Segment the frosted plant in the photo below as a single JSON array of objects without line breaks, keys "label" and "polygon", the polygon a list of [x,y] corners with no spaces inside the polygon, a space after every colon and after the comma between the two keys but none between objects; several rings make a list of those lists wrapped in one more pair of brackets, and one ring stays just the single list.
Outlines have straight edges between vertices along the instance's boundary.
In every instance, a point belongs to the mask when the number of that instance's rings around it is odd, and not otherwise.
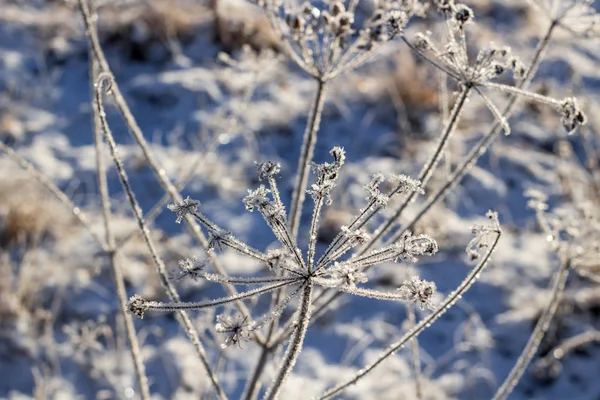
[{"label": "frosted plant", "polygon": [[[550,106],[560,113],[562,122],[569,135],[587,123],[585,116],[574,98],[570,97],[562,100],[558,100],[525,90],[537,69],[556,26],[552,23],[538,45],[531,64],[527,67],[512,54],[509,48],[498,48],[494,46],[480,51],[475,59],[470,59],[466,32],[467,28],[474,18],[473,12],[467,7],[450,0],[434,1],[437,10],[441,12],[445,20],[446,32],[445,40],[437,45],[428,32],[418,34],[413,42],[402,36],[405,43],[428,62],[455,82],[458,87],[455,103],[449,115],[437,144],[432,154],[421,170],[418,179],[423,187],[427,186],[439,163],[461,117],[465,105],[474,91],[482,99],[484,104],[495,118],[495,122],[490,129],[469,152],[447,179],[440,189],[430,196],[426,203],[411,221],[388,240],[394,241],[407,230],[412,228],[433,206],[442,199],[459,183],[502,130],[507,134],[511,133],[508,118],[512,113],[518,98],[524,98]],[[367,250],[395,226],[405,210],[414,199],[414,193],[405,198],[385,224],[377,231],[366,245]],[[508,103],[500,110],[486,93],[487,90],[501,91],[509,95]],[[518,82],[513,86],[493,82],[496,78],[510,70]]]},{"label": "frosted plant", "polygon": [[[460,89],[460,99],[466,98],[472,90],[478,94],[497,121],[501,124],[506,134],[510,134],[510,128],[506,119],[484,90],[493,89],[515,94],[550,106],[561,113],[563,124],[570,134],[586,123],[586,121],[574,98],[567,98],[561,101],[517,88],[513,86],[492,82],[510,69],[516,79],[522,79],[526,73],[526,69],[523,63],[511,53],[510,47],[499,48],[493,45],[486,49],[480,50],[474,60],[470,60],[466,35],[466,28],[473,21],[474,13],[465,5],[448,2],[441,10],[446,20],[447,30],[446,41],[440,45],[434,43],[430,33],[419,33],[413,43],[404,40],[411,48],[423,56],[430,63],[456,81]],[[425,54],[431,54],[434,58],[428,58]]]},{"label": "frosted plant", "polygon": [[226,338],[222,346],[224,348],[230,345],[236,345],[240,347],[243,341],[248,341],[250,337],[248,330],[247,318],[240,315],[238,315],[234,318],[227,315],[219,315],[217,318],[217,323],[216,328],[217,332],[226,334]]},{"label": "frosted plant", "polygon": [[[253,320],[247,315],[228,316],[222,315],[217,317],[216,331],[225,334],[224,347],[231,345],[241,346],[242,342],[250,340],[253,333],[275,320],[296,297],[300,296],[300,303],[294,317],[295,323],[283,360],[267,393],[266,398],[277,397],[300,352],[311,317],[311,299],[315,287],[332,288],[340,292],[382,300],[415,303],[423,307],[433,308],[431,298],[435,291],[435,284],[416,277],[401,287],[398,292],[391,292],[357,286],[368,281],[366,271],[379,264],[398,261],[414,263],[421,256],[431,256],[437,252],[438,246],[434,239],[425,234],[415,235],[407,233],[396,242],[364,254],[341,258],[347,253],[366,241],[369,236],[368,224],[375,215],[384,208],[391,196],[412,191],[421,191],[418,182],[404,175],[394,177],[392,190],[384,194],[379,187],[385,178],[377,173],[366,187],[368,193],[367,204],[335,238],[320,257],[315,257],[320,215],[324,206],[331,204],[331,192],[335,187],[341,168],[345,162],[345,154],[343,148],[335,147],[330,151],[333,161],[312,165],[316,180],[308,191],[312,197],[314,206],[306,256],[301,251],[287,224],[285,207],[281,202],[275,176],[279,174],[280,166],[269,162],[257,165],[259,179],[269,181],[269,189],[263,185],[254,190],[249,190],[243,201],[248,211],[259,212],[281,245],[281,249],[264,253],[249,246],[218,226],[199,210],[201,206],[199,202],[188,198],[170,205],[169,209],[175,213],[177,222],[189,215],[201,223],[208,231],[209,237],[218,238],[218,244],[209,248],[211,252],[227,247],[253,258],[269,266],[274,275],[258,277],[235,277],[204,272],[194,259],[180,262],[180,273],[177,279],[186,276],[196,279],[247,286],[258,284],[257,288],[219,299],[196,302],[174,302],[166,303],[147,300],[137,295],[130,299],[128,306],[130,312],[140,317],[151,311],[169,311],[212,308],[225,305],[288,287],[292,289],[291,293],[284,296],[264,315]],[[280,335],[282,341],[286,336],[284,329]]]},{"label": "frosted plant", "polygon": [[314,4],[309,1],[300,4],[283,0],[259,0],[258,2],[263,8],[271,25],[281,41],[286,52],[297,65],[317,81],[317,88],[306,125],[289,215],[289,229],[292,236],[297,237],[301,211],[305,198],[305,190],[321,120],[321,116],[325,101],[327,82],[348,71],[356,68],[370,59],[381,45],[401,35],[410,17],[416,14],[423,14],[427,7],[417,0],[399,1],[384,0],[376,3],[374,13],[362,24],[355,23],[355,12],[359,1],[330,0]]},{"label": "frosted plant", "polygon": [[417,324],[411,327],[402,337],[386,346],[384,351],[367,365],[361,368],[350,378],[323,393],[318,399],[322,400],[327,399],[339,394],[373,371],[383,362],[412,340],[416,339],[419,334],[434,322],[457,302],[461,297],[473,284],[477,280],[489,261],[492,254],[496,248],[501,235],[501,230],[497,213],[489,211],[486,215],[490,223],[481,229],[493,234],[486,253],[459,286],[444,299],[439,305],[435,306],[431,303],[431,297],[435,291],[434,283],[424,281],[417,277],[413,277],[410,281],[405,282],[400,289],[400,295],[412,303],[431,308],[432,312]]},{"label": "frosted plant", "polygon": [[[545,335],[548,331],[555,315],[566,286],[570,271],[576,267],[583,257],[584,261],[591,253],[596,261],[600,255],[599,237],[600,225],[597,219],[590,219],[586,214],[580,219],[570,217],[566,219],[556,213],[549,215],[546,195],[536,190],[530,190],[526,193],[530,198],[529,205],[536,213],[539,224],[559,259],[560,267],[554,274],[551,289],[551,298],[542,311],[538,319],[526,345],[516,363],[493,398],[495,400],[503,400],[507,398],[518,383],[535,355]],[[587,248],[587,243],[592,243],[592,249]]]},{"label": "frosted plant", "polygon": [[357,1],[346,2],[339,0],[331,0],[324,3],[313,4],[308,1],[301,4],[275,0],[264,0],[262,4],[275,31],[279,34],[289,54],[302,69],[317,79],[324,81],[332,79],[342,73],[357,67],[369,59],[380,45],[400,35],[409,19],[413,14],[423,14],[426,7],[417,1],[387,1],[377,2],[373,14],[360,24],[354,21]]},{"label": "frosted plant", "polygon": [[578,36],[593,37],[597,37],[600,33],[600,17],[591,4],[596,0],[528,0],[535,8],[551,21],[551,23],[569,31]]}]

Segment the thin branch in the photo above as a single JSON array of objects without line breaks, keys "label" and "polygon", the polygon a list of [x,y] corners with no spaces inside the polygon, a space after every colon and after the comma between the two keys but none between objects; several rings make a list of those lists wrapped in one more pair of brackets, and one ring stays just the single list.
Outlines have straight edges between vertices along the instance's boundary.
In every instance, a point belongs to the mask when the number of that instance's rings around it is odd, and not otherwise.
[{"label": "thin branch", "polygon": [[[459,120],[464,106],[471,92],[471,88],[463,88],[456,103],[453,108],[448,122],[434,152],[419,174],[418,180],[421,181],[422,188],[426,186],[442,156],[449,139],[454,131]],[[392,217],[374,233],[370,241],[361,249],[360,253],[363,254],[375,244],[398,220],[404,210],[417,195],[416,190],[407,195]]]},{"label": "thin branch", "polygon": [[314,100],[309,116],[308,122],[305,130],[302,148],[298,164],[298,168],[294,190],[292,196],[292,201],[289,218],[289,224],[292,237],[297,238],[302,208],[306,193],[306,188],[315,146],[325,100],[326,84],[323,80],[318,80],[318,85]]},{"label": "thin branch", "polygon": [[527,367],[535,355],[541,342],[549,328],[552,320],[555,314],[562,296],[567,280],[570,268],[570,260],[561,262],[561,266],[555,276],[551,295],[551,299],[539,318],[533,331],[523,351],[507,377],[494,396],[492,400],[502,400],[507,398],[520,380]]},{"label": "thin branch", "polygon": [[278,398],[282,386],[291,372],[301,351],[310,320],[311,312],[311,300],[313,288],[313,284],[309,280],[304,289],[300,305],[296,318],[298,323],[292,336],[281,364],[269,389],[263,398],[265,400],[273,400]]},{"label": "thin branch", "polygon": [[105,239],[109,249],[108,256],[114,279],[116,292],[124,322],[127,337],[137,379],[139,392],[142,400],[149,400],[151,396],[150,394],[148,381],[132,316],[127,311],[127,297],[124,279],[115,245],[115,240],[110,221],[111,216],[110,201],[106,172],[106,167],[103,156],[103,135],[99,118],[95,94],[93,90],[93,83],[95,82],[98,72],[98,66],[90,50],[90,82],[92,82],[91,93],[93,108],[92,119],[94,136],[96,163],[98,185],[102,204],[102,212],[105,229]]},{"label": "thin branch", "polygon": [[[413,219],[408,223],[389,240],[390,242],[398,239],[406,231],[413,228],[416,223],[436,204],[448,195],[451,191],[471,169],[486,150],[501,132],[502,126],[496,121],[491,128],[470,151],[464,161],[455,169],[453,173],[439,189],[434,194],[429,197],[427,201],[421,208]],[[524,88],[528,86],[537,70],[553,34],[556,24],[551,24],[543,37],[538,44],[530,65],[523,78],[517,85],[518,88]],[[512,94],[507,104],[501,113],[507,121],[511,115],[518,101],[518,95]]]},{"label": "thin branch", "polygon": [[35,179],[48,189],[56,198],[68,208],[75,217],[89,233],[91,236],[106,253],[108,250],[108,246],[98,233],[95,232],[91,226],[86,214],[78,207],[71,202],[67,195],[63,192],[42,173],[32,164],[18,154],[11,148],[0,141],[0,151],[4,152],[7,156],[20,166]]},{"label": "thin branch", "polygon": [[[168,178],[165,171],[158,163],[154,157],[145,139],[141,130],[129,108],[111,71],[110,67],[102,50],[86,0],[78,0],[79,7],[83,18],[90,45],[95,57],[98,61],[102,72],[108,75],[110,83],[110,92],[123,118],[137,143],[140,147],[149,165],[162,186],[169,194],[173,202],[177,203],[183,200],[182,196]],[[208,242],[199,227],[191,217],[186,216],[186,220],[190,227],[194,236],[204,249],[208,249]],[[221,274],[225,275],[225,271],[217,257],[211,252],[207,252],[215,269]],[[236,306],[244,316],[250,318],[251,314],[243,302],[237,302]],[[237,293],[233,286],[226,284],[225,289],[231,296]],[[263,344],[264,338],[258,333],[257,341]]]},{"label": "thin branch", "polygon": [[144,301],[140,308],[145,310],[149,310],[167,312],[182,310],[196,310],[206,308],[214,307],[234,302],[240,300],[254,297],[300,281],[300,278],[293,281],[286,281],[240,293],[234,296],[225,297],[201,302],[179,302],[181,301],[167,303],[163,302],[149,301]]},{"label": "thin branch", "polygon": [[[422,379],[422,373],[420,355],[420,351],[418,339],[416,337],[411,340],[411,346],[412,366],[414,374],[415,384],[415,396],[417,400],[423,400]],[[417,318],[413,308],[409,305],[407,305],[406,308],[408,316],[408,320],[412,328],[417,324]]]},{"label": "thin branch", "polygon": [[[176,290],[169,281],[166,267],[158,254],[143,217],[142,211],[130,186],[128,178],[121,160],[119,157],[117,147],[107,122],[105,113],[102,102],[103,81],[107,80],[112,81],[112,77],[105,74],[101,74],[96,85],[96,101],[97,113],[101,127],[106,139],[122,185],[124,189],[141,231],[145,242],[151,254],[154,263],[157,267],[161,282],[169,297],[174,301],[179,301],[179,296]],[[193,344],[218,395],[219,399],[226,400],[227,398],[217,379],[212,370],[204,348],[199,339],[198,333],[187,314],[183,311],[179,311],[179,320]],[[80,0],[80,4],[85,7],[83,0]]]}]

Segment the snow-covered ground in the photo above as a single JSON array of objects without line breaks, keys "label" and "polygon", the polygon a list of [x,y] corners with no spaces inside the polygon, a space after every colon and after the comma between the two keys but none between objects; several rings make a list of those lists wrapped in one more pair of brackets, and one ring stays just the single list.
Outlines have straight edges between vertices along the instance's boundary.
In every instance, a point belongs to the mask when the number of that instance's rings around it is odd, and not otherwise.
[{"label": "snow-covered ground", "polygon": [[[182,194],[200,200],[203,213],[255,248],[266,249],[276,240],[259,215],[246,211],[241,198],[258,185],[254,161],[274,160],[282,164],[280,184],[284,204],[289,204],[307,115],[317,84],[282,55],[265,50],[278,47],[258,9],[236,0],[220,0],[217,26],[210,7],[193,1],[151,0],[151,4],[107,5],[100,9],[99,28],[110,66],[154,154],[170,178],[177,180],[199,161]],[[464,250],[471,238],[471,225],[484,222],[487,209],[498,210],[504,233],[488,267],[463,298],[420,336],[424,399],[489,399],[517,360],[549,295],[550,280],[559,264],[527,203],[524,192],[532,187],[545,192],[556,202],[567,202],[564,185],[579,179],[572,170],[558,167],[567,162],[557,146],[565,138],[579,158],[584,154],[581,136],[566,136],[555,111],[524,102],[511,120],[512,135],[498,139],[446,201],[435,206],[416,228],[438,239],[440,252],[413,265],[388,264],[369,272],[369,286],[393,289],[414,274],[435,282],[441,295],[453,291],[473,266]],[[93,239],[65,207],[4,154],[0,153],[0,398],[105,399],[134,397],[135,378],[108,260]],[[71,2],[2,0],[0,4],[0,139],[36,166],[87,214],[95,232],[104,235],[92,132],[88,51],[80,15]],[[386,45],[370,63],[330,83],[314,160],[324,162],[333,146],[345,147],[347,160],[333,195],[333,205],[325,210],[320,252],[365,200],[364,186],[376,172],[416,175],[431,152],[443,124],[438,105],[439,74],[410,53],[399,40]],[[356,372],[406,329],[406,308],[397,303],[345,296],[337,307],[309,327],[304,349],[281,397],[287,399],[309,399]],[[154,399],[198,399],[209,385],[192,345],[173,316],[153,314],[135,322]],[[557,98],[575,95],[589,115],[589,135],[600,135],[600,40],[575,38],[563,31],[556,34],[531,88]],[[527,62],[548,22],[524,1],[471,0],[477,22],[469,27],[469,43],[480,48],[491,42],[509,46]],[[600,399],[600,348],[590,343],[563,358],[558,373],[532,365],[512,395],[512,399]],[[578,333],[599,328],[600,286],[573,274],[553,324],[541,347],[542,354]],[[221,351],[212,310],[192,313],[212,362],[219,364],[221,380],[232,399],[239,398],[261,349],[251,343]],[[393,356],[339,398],[368,399],[416,399],[409,346]],[[146,214],[165,195],[115,108],[108,105],[108,118],[139,203]],[[134,235],[120,251],[128,295],[138,294],[155,300],[166,298],[142,238]],[[179,259],[204,255],[188,231],[165,207],[152,224],[152,234],[168,267],[176,270]],[[456,163],[494,121],[484,104],[473,98],[451,142],[449,159]],[[114,231],[118,242],[138,229],[111,161],[107,155]],[[226,250],[218,256],[229,273],[248,276],[267,273],[265,266]],[[181,280],[176,284],[186,302],[224,295],[218,284]],[[307,237],[311,205],[306,205],[300,237]],[[242,41],[263,49],[261,55],[240,51]],[[417,19],[410,26],[411,33],[435,27]],[[442,184],[449,167],[443,164],[431,187]],[[218,56],[225,48],[238,63],[233,67]],[[252,308],[263,312],[268,304],[261,298]],[[406,219],[417,212],[417,203],[408,209]],[[272,375],[276,364],[267,367],[266,376]]]}]

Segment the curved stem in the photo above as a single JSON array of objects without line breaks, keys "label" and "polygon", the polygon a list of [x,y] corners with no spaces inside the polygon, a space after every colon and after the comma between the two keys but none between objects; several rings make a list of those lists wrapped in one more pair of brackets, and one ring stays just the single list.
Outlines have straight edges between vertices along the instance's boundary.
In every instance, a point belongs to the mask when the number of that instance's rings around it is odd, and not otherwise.
[{"label": "curved stem", "polygon": [[113,272],[115,287],[121,313],[124,319],[124,324],[127,337],[138,384],[138,389],[142,400],[148,400],[151,398],[148,381],[133,320],[132,315],[127,312],[127,297],[125,283],[119,260],[118,254],[116,250],[116,241],[111,226],[110,220],[111,216],[110,201],[106,172],[106,167],[103,156],[103,136],[98,113],[97,99],[94,95],[93,86],[98,73],[98,68],[97,63],[90,51],[90,74],[92,101],[93,106],[92,115],[96,161],[97,181],[101,197],[102,209],[102,213],[105,229],[105,238],[108,248],[109,263]]},{"label": "curved stem", "polygon": [[570,260],[565,262],[561,262],[561,267],[555,276],[551,297],[550,301],[539,318],[533,331],[521,355],[507,377],[494,396],[492,400],[503,400],[507,398],[520,380],[527,367],[535,355],[541,342],[549,328],[557,309],[565,287],[569,272],[570,266]]},{"label": "curved stem", "polygon": [[302,208],[306,193],[306,189],[310,168],[310,164],[313,158],[314,150],[321,119],[325,98],[326,83],[322,80],[318,80],[318,85],[308,122],[305,130],[302,148],[298,164],[298,170],[297,172],[289,218],[290,231],[294,239],[297,238]]},{"label": "curved stem", "polygon": [[[145,138],[122,93],[116,81],[100,45],[97,33],[94,26],[86,0],[78,0],[79,7],[83,18],[87,34],[91,48],[99,64],[102,73],[106,75],[103,79],[108,79],[110,83],[110,91],[117,107],[137,143],[140,147],[151,169],[160,183],[162,188],[168,193],[174,203],[180,203],[183,199],[181,195],[175,186],[168,178],[165,170],[159,165],[151,151]],[[208,249],[208,243],[207,239],[202,232],[199,226],[192,217],[186,215],[186,220],[194,236],[204,249]],[[224,275],[225,271],[219,260],[212,251],[207,254],[217,272]],[[243,302],[237,302],[236,306],[243,315],[250,318],[251,314]],[[238,292],[232,285],[224,284],[225,289],[230,295],[234,295]],[[264,339],[259,332],[254,332],[257,341],[263,343]]]},{"label": "curved stem", "polygon": [[454,303],[466,292],[477,279],[487,264],[493,252],[496,248],[502,232],[498,230],[495,238],[487,254],[458,287],[455,291],[450,294],[434,311],[411,329],[397,341],[389,345],[387,349],[373,362],[367,366],[360,369],[358,373],[348,380],[327,391],[326,393],[319,397],[319,400],[327,399],[341,392],[356,382],[376,368],[377,366],[405,345],[409,341],[417,337],[418,335],[449,310]]},{"label": "curved stem", "polygon": [[[107,142],[121,182],[147,247],[157,268],[161,282],[172,301],[179,301],[179,296],[175,288],[168,279],[168,274],[165,266],[157,251],[143,216],[142,211],[131,188],[130,183],[122,162],[119,156],[117,147],[107,122],[105,113],[102,102],[102,97],[103,83],[106,78],[112,80],[112,77],[105,75],[101,75],[96,85],[96,90],[95,94],[98,119]],[[188,315],[183,311],[179,311],[179,320],[195,348],[198,354],[210,380],[220,400],[226,400],[227,398],[212,369],[202,343],[200,342],[199,335]],[[84,7],[84,1],[80,0],[80,4]]]}]

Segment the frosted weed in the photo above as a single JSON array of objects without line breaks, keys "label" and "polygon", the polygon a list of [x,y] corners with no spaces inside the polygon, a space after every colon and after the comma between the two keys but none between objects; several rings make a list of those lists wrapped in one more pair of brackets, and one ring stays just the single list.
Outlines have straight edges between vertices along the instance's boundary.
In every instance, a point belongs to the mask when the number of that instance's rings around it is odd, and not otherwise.
[{"label": "frosted weed", "polygon": [[[416,382],[420,376],[418,336],[455,304],[480,276],[496,248],[502,234],[497,213],[487,212],[488,224],[473,227],[474,238],[467,244],[467,256],[477,262],[462,282],[437,305],[433,300],[437,284],[415,276],[401,284],[396,292],[369,288],[369,270],[387,262],[416,263],[421,256],[433,256],[438,250],[438,243],[426,234],[413,233],[415,223],[458,184],[501,131],[510,132],[509,117],[516,107],[518,98],[526,98],[555,108],[567,132],[572,134],[588,122],[574,97],[558,100],[526,90],[556,29],[562,27],[573,33],[592,37],[597,26],[590,1],[533,1],[549,18],[549,25],[529,63],[522,62],[507,48],[490,45],[472,58],[471,44],[466,35],[478,18],[470,8],[450,0],[378,2],[371,14],[360,15],[357,2],[339,2],[293,4],[271,0],[259,2],[292,61],[312,78],[318,87],[310,110],[290,205],[283,204],[277,183],[282,168],[274,162],[257,163],[258,177],[263,184],[249,191],[243,201],[248,211],[260,213],[280,246],[270,251],[254,249],[205,214],[200,201],[182,197],[149,147],[117,83],[100,46],[92,12],[85,0],[79,1],[90,43],[98,182],[102,199],[105,237],[91,233],[110,260],[141,398],[150,399],[150,389],[131,313],[142,318],[158,312],[173,312],[193,345],[216,398],[227,399],[227,394],[199,333],[187,311],[227,306],[227,312],[218,316],[216,329],[227,352],[258,345],[259,357],[246,379],[243,398],[254,399],[262,392],[265,399],[279,398],[302,350],[308,329],[318,316],[335,307],[335,299],[345,294],[401,303],[408,307],[414,323],[363,367],[319,396],[320,400],[341,394],[410,342],[412,346]],[[317,238],[324,208],[335,207],[335,189],[347,156],[339,146],[332,149],[330,162],[313,163],[313,155],[329,82],[364,64],[392,39],[400,39],[427,62],[447,75],[452,83],[454,105],[427,162],[414,179],[404,175],[389,176],[384,190],[385,176],[377,173],[366,186],[366,203],[337,234],[322,253],[317,255]],[[169,276],[133,191],[105,115],[104,95],[111,95],[151,169],[170,199],[177,224],[185,220],[198,243],[206,249],[206,258],[181,260],[179,270]],[[597,252],[597,243],[587,240],[597,229],[597,223],[588,228],[589,217],[571,220],[567,225],[545,214],[548,208],[540,194],[531,202],[561,261],[554,278],[552,296],[520,358],[494,398],[506,398],[525,372],[555,314],[570,269],[585,270],[589,257]],[[118,245],[112,232],[108,188],[102,157],[105,139],[120,179],[169,301],[151,301],[137,294],[126,301],[125,286],[117,255]],[[467,102],[478,98],[494,117],[489,132],[481,137],[438,189],[432,192],[411,221],[400,218],[420,193],[424,194],[463,115]],[[183,302],[173,282],[188,278],[221,284],[227,292],[225,297],[197,302]],[[228,248],[269,267],[269,274],[251,277],[227,275],[217,253]],[[21,164],[67,205],[84,226],[90,226],[83,212],[39,172],[0,141],[0,149]],[[427,32],[409,38],[405,29],[411,17],[437,13],[442,19],[443,34],[438,38]],[[300,215],[307,193],[314,203],[305,248],[299,248]],[[260,314],[243,301],[267,294],[273,296],[267,313]],[[260,389],[272,356],[280,349],[285,349],[265,390]],[[507,97],[505,107],[498,107],[488,92],[503,92]],[[496,82],[510,69],[513,73],[514,85]],[[411,313],[414,308],[430,310],[420,322]],[[296,308],[292,316],[282,320],[288,308]],[[237,286],[256,286],[251,290],[238,291]],[[382,213],[385,208],[392,209],[391,216]],[[82,332],[94,339],[93,331]],[[309,185],[310,170],[315,174]]]}]

